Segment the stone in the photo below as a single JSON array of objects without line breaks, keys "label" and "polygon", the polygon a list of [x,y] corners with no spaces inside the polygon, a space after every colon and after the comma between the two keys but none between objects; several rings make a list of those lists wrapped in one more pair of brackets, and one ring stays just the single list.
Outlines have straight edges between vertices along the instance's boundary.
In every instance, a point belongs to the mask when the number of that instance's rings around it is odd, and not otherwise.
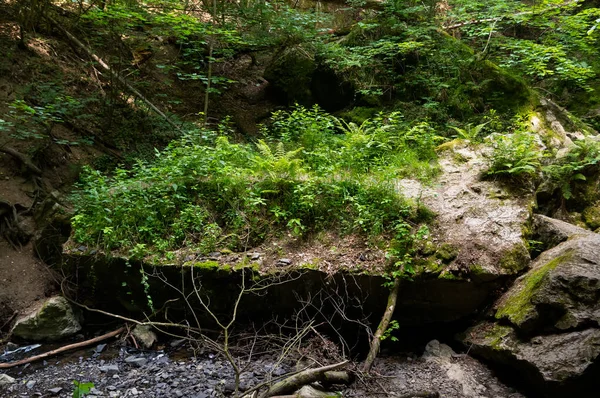
[{"label": "stone", "polygon": [[496,304],[496,319],[506,319],[522,333],[535,335],[543,331],[559,332],[584,326],[591,323],[600,324],[600,254],[600,234],[587,233],[570,239],[543,253],[537,258],[529,271],[518,279],[511,288]]},{"label": "stone", "polygon": [[48,393],[52,395],[57,395],[64,389],[60,387],[54,387],[56,388],[51,388],[47,390]]},{"label": "stone", "polygon": [[74,335],[81,330],[81,325],[79,320],[69,302],[63,296],[55,296],[45,301],[42,306],[32,313],[17,320],[12,330],[12,335],[23,340],[34,341],[54,341],[69,337]]},{"label": "stone", "polygon": [[587,207],[583,212],[583,217],[587,226],[593,230],[597,230],[600,226],[600,203],[596,203],[595,205]]},{"label": "stone", "polygon": [[533,228],[535,240],[542,242],[546,250],[554,247],[570,238],[572,236],[577,235],[588,234],[591,232],[564,221],[537,214],[533,216]]},{"label": "stone", "polygon": [[101,372],[110,374],[114,374],[119,372],[119,368],[118,365],[104,365],[106,366],[101,366],[98,368],[100,371]]},{"label": "stone", "polygon": [[0,386],[10,384],[15,383],[16,380],[10,376],[6,374],[0,374]]},{"label": "stone", "polygon": [[27,380],[26,387],[28,389],[33,389],[37,383],[36,381],[32,380],[28,381]]},{"label": "stone", "polygon": [[291,265],[292,261],[290,259],[286,258],[282,258],[277,261],[278,266],[279,265]]},{"label": "stone", "polygon": [[141,367],[147,364],[148,360],[146,358],[142,357],[128,356],[130,357],[125,358],[125,362],[132,365],[139,367]]},{"label": "stone", "polygon": [[452,348],[445,344],[441,344],[438,340],[431,340],[426,346],[423,355],[423,359],[440,358],[452,358],[455,353]]},{"label": "stone", "polygon": [[567,240],[544,252],[535,260],[529,271],[517,279],[511,287],[494,305],[496,321],[484,321],[467,330],[462,337],[463,343],[471,348],[471,352],[507,369],[513,369],[517,377],[545,396],[590,396],[585,393],[595,386],[600,375],[600,301],[600,235],[581,229],[566,228],[560,221],[544,219],[556,227],[551,235],[560,240],[567,236]]},{"label": "stone", "polygon": [[137,342],[141,344],[144,348],[148,349],[152,347],[156,343],[157,339],[157,335],[156,334],[149,325],[137,325],[134,329],[132,333]]},{"label": "stone", "polygon": [[[439,164],[441,173],[434,185],[427,185],[413,179],[402,179],[395,182],[396,190],[406,197],[419,201],[436,215],[436,227],[431,230],[432,241],[437,243],[436,257],[443,266],[439,266],[439,270],[445,269],[455,274],[466,275],[479,282],[505,281],[510,275],[516,275],[530,264],[530,257],[525,244],[524,227],[530,217],[534,194],[511,195],[500,182],[491,180],[482,180],[481,176],[487,169],[484,153],[467,145],[440,153]],[[458,152],[467,161],[457,162],[454,157]]]}]

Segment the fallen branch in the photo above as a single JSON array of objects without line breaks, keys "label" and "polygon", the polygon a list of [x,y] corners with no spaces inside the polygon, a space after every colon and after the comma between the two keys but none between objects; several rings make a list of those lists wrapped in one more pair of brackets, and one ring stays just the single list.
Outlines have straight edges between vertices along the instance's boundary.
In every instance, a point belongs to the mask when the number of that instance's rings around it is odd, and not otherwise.
[{"label": "fallen branch", "polygon": [[10,147],[0,147],[0,152],[5,153],[11,156],[16,159],[20,162],[29,170],[33,173],[37,175],[41,175],[42,173],[41,169],[40,169],[31,162],[27,156]]},{"label": "fallen branch", "polygon": [[296,374],[285,379],[275,384],[259,396],[259,398],[267,398],[284,395],[295,391],[305,385],[318,381],[325,380],[325,374],[330,371],[335,370],[347,364],[348,360],[335,364],[329,365],[314,369],[309,369]]},{"label": "fallen branch", "polygon": [[371,342],[370,350],[363,366],[363,372],[368,373],[372,366],[375,359],[378,354],[382,337],[387,329],[394,312],[395,308],[400,285],[400,278],[395,278],[394,285],[389,295],[386,310]]},{"label": "fallen branch", "polygon": [[67,351],[88,346],[113,337],[121,333],[125,330],[125,327],[122,327],[116,330],[94,338],[81,342],[68,345],[42,354],[21,360],[13,362],[5,363],[0,363],[0,369],[4,369],[26,364],[53,356]]},{"label": "fallen branch", "polygon": [[134,95],[140,99],[161,117],[179,132],[184,132],[175,123],[170,120],[166,114],[165,114],[151,102],[140,92],[125,80],[122,76],[117,73],[104,61],[90,49],[54,20],[53,18],[46,16],[50,23],[62,32],[71,42],[84,51],[104,69],[114,77]]}]

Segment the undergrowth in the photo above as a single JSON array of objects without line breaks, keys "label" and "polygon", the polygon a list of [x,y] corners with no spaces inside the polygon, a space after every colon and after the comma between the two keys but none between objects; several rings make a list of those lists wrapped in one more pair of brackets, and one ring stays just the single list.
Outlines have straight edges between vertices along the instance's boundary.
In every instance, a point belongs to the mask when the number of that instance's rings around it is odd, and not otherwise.
[{"label": "undergrowth", "polygon": [[259,244],[268,238],[284,234],[302,236],[324,229],[345,233],[357,233],[373,240],[382,237],[410,236],[411,228],[423,213],[396,192],[392,178],[407,173],[428,176],[435,174],[434,150],[437,139],[432,128],[426,123],[409,126],[403,123],[399,114],[382,115],[359,126],[345,123],[325,113],[317,107],[310,109],[297,107],[291,111],[275,113],[272,125],[263,128],[264,139],[253,143],[231,143],[225,133],[226,129],[190,132],[181,139],[173,142],[162,152],[157,151],[154,163],[140,161],[130,170],[118,169],[110,176],[89,168],[85,169],[73,201],[75,208],[73,223],[75,240],[107,251],[159,253],[164,254],[185,246],[205,253],[223,248],[241,250]]}]

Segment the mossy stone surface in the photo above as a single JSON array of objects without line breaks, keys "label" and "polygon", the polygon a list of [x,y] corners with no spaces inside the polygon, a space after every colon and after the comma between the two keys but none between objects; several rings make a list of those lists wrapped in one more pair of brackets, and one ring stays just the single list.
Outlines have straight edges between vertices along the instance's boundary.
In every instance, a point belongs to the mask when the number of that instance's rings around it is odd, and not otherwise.
[{"label": "mossy stone surface", "polygon": [[535,312],[535,306],[532,302],[532,298],[544,282],[546,275],[552,270],[570,258],[569,253],[548,262],[542,266],[531,271],[522,278],[518,283],[515,290],[509,293],[508,297],[497,310],[496,315],[497,319],[507,318],[512,324],[519,325],[526,321],[528,317],[534,316]]},{"label": "mossy stone surface", "polygon": [[79,320],[69,302],[63,296],[57,296],[49,299],[35,312],[18,320],[12,330],[12,336],[28,341],[54,341],[69,337],[75,334],[81,330],[81,326]]},{"label": "mossy stone surface", "polygon": [[591,229],[596,231],[600,226],[600,203],[596,203],[596,204],[587,208],[583,212],[583,217],[587,226]]}]

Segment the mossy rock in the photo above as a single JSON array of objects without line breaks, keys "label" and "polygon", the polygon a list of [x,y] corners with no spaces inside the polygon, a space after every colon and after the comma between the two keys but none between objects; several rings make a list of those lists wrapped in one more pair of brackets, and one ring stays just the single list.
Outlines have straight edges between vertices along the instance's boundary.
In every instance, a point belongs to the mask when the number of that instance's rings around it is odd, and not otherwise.
[{"label": "mossy rock", "polygon": [[347,111],[340,113],[341,117],[350,122],[356,123],[358,125],[362,124],[365,120],[374,118],[380,110],[380,109],[372,107],[365,107],[359,106]]},{"label": "mossy rock", "polygon": [[12,335],[17,338],[28,341],[54,341],[63,339],[72,336],[81,330],[80,322],[69,302],[63,296],[57,296],[49,299],[35,312],[17,320],[12,330]]},{"label": "mossy rock", "polygon": [[436,257],[440,259],[443,263],[448,264],[454,260],[458,256],[459,252],[458,248],[448,243],[444,243],[437,249],[436,253]]},{"label": "mossy rock", "polygon": [[581,235],[575,235],[557,246],[541,254],[534,263],[530,271],[520,277],[517,281],[497,304],[496,319],[507,321],[519,329],[522,334],[537,334],[551,331],[560,332],[600,322],[600,304],[597,299],[600,295],[600,235],[584,231]]},{"label": "mossy rock", "polygon": [[496,315],[497,319],[507,318],[512,323],[516,325],[521,325],[530,317],[535,316],[535,306],[533,302],[533,297],[544,282],[548,273],[559,265],[568,258],[567,254],[554,259],[526,274],[519,282],[516,289],[510,293],[508,297],[497,310]]},{"label": "mossy rock", "polygon": [[530,261],[530,256],[525,244],[525,243],[521,244],[518,244],[513,248],[505,253],[499,261],[500,268],[511,274],[516,274],[526,268]]},{"label": "mossy rock", "polygon": [[597,230],[600,226],[600,203],[597,203],[594,205],[586,208],[583,212],[583,217],[587,226],[593,230]]}]

